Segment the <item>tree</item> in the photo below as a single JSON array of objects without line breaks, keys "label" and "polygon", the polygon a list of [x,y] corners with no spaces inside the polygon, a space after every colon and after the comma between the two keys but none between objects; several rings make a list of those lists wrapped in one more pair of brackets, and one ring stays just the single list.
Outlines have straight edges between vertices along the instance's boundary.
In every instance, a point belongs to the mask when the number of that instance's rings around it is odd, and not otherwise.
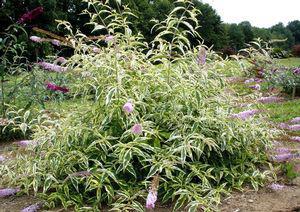
[{"label": "tree", "polygon": [[287,39],[285,40],[287,41],[283,42],[276,43],[276,47],[277,47],[281,48],[285,50],[289,50],[294,44],[295,43],[295,39],[293,36],[292,32],[287,28],[282,24],[284,23],[279,23],[271,27],[272,39],[283,39],[281,40]]},{"label": "tree", "polygon": [[295,39],[295,44],[300,44],[300,21],[298,20],[294,20],[296,21],[289,22],[287,26],[287,28],[291,31],[293,36]]},{"label": "tree", "polygon": [[242,22],[239,25],[239,27],[243,32],[245,38],[245,42],[248,43],[252,41],[253,41],[254,37],[253,29],[250,22],[246,21]]},{"label": "tree", "polygon": [[208,46],[214,46],[214,49],[218,50],[222,49],[225,44],[226,46],[226,39],[224,39],[226,36],[224,25],[223,25],[220,17],[217,13],[209,4],[205,4],[199,1],[194,1],[195,7],[200,10],[201,14],[201,15],[198,16],[198,19],[200,27],[198,31],[201,36],[204,40],[204,43]]},{"label": "tree", "polygon": [[243,48],[245,43],[245,37],[243,32],[241,28],[236,24],[228,24],[226,25],[227,31],[229,42],[230,47],[231,47],[237,51]]}]

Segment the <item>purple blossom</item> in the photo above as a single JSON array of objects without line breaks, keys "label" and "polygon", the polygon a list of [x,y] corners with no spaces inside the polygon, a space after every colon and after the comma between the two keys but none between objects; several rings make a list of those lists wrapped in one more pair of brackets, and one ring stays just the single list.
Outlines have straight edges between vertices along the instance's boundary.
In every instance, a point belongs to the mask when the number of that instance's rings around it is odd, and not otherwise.
[{"label": "purple blossom", "polygon": [[282,153],[286,154],[291,153],[290,149],[282,147],[280,148],[276,148],[275,150],[277,153],[284,154]]},{"label": "purple blossom", "polygon": [[92,51],[95,53],[99,53],[101,51],[100,48],[96,47],[93,47]]},{"label": "purple blossom", "polygon": [[0,189],[0,197],[5,197],[13,195],[20,191],[20,189],[16,188],[7,188],[3,189]]},{"label": "purple blossom", "polygon": [[299,73],[300,75],[300,68],[295,68],[294,70],[293,68],[293,73],[298,75]]},{"label": "purple blossom", "polygon": [[206,49],[202,47],[199,49],[199,51],[197,59],[197,64],[200,65],[205,65],[206,61]]},{"label": "purple blossom", "polygon": [[267,97],[262,97],[258,99],[258,102],[263,103],[273,103],[282,101],[282,99],[283,98],[274,96],[271,96]]},{"label": "purple blossom", "polygon": [[300,117],[295,117],[297,118],[292,119],[290,122],[294,124],[300,123]]},{"label": "purple blossom", "polygon": [[259,110],[246,110],[248,111],[244,111],[236,114],[232,114],[231,117],[236,118],[243,119],[241,120],[246,120],[246,119],[251,117],[252,116],[253,116],[258,113],[259,113]]},{"label": "purple blossom", "polygon": [[294,136],[290,137],[290,140],[294,142],[300,142],[300,136]]},{"label": "purple blossom", "polygon": [[253,85],[248,87],[254,90],[260,90],[261,88],[262,87],[258,84]]},{"label": "purple blossom", "polygon": [[134,109],[134,105],[133,107],[132,103],[128,102],[124,104],[123,107],[123,111],[129,114],[130,113],[132,113]]},{"label": "purple blossom", "polygon": [[59,63],[64,64],[68,61],[63,57],[58,57],[54,62],[55,64]]},{"label": "purple blossom", "polygon": [[255,80],[254,78],[251,78],[246,80],[245,79],[244,84],[248,84],[256,81]]},{"label": "purple blossom", "polygon": [[31,205],[21,210],[21,212],[36,212],[41,208],[41,204],[40,203],[36,203],[36,204]]},{"label": "purple blossom", "polygon": [[58,91],[64,93],[68,93],[69,91],[69,89],[68,88],[59,86],[53,83],[47,82],[46,85],[46,89],[53,91]]},{"label": "purple blossom", "polygon": [[112,35],[107,35],[105,38],[105,42],[109,42],[114,40],[114,36]]},{"label": "purple blossom", "polygon": [[272,157],[274,161],[278,162],[282,162],[287,161],[293,158],[294,156],[293,154],[289,153],[285,154],[281,154],[275,155]]},{"label": "purple blossom", "polygon": [[296,125],[290,125],[288,128],[288,130],[295,131],[299,131],[300,129],[300,124]]},{"label": "purple blossom", "polygon": [[6,160],[6,158],[4,156],[0,155],[0,162],[2,162]]},{"label": "purple blossom", "polygon": [[43,41],[43,39],[37,36],[30,36],[30,41],[31,39],[34,43],[35,42],[39,43]]},{"label": "purple blossom", "polygon": [[19,18],[18,23],[22,23],[21,24],[27,21],[30,21],[34,19],[44,12],[44,11],[43,7],[38,7],[24,14]]},{"label": "purple blossom", "polygon": [[289,127],[289,125],[285,123],[280,123],[279,125],[278,123],[278,128],[283,129],[288,129]]},{"label": "purple blossom", "polygon": [[67,69],[68,68],[64,67],[54,64],[46,62],[40,62],[36,64],[38,64],[38,65],[47,70],[57,72],[65,72]]},{"label": "purple blossom", "polygon": [[37,145],[37,142],[33,140],[20,140],[22,141],[15,142],[18,146],[22,147],[35,146]]},{"label": "purple blossom", "polygon": [[60,46],[60,44],[61,44],[59,40],[53,39],[51,42],[52,44],[56,46]]},{"label": "purple blossom", "polygon": [[138,134],[138,135],[142,134],[143,128],[141,124],[136,124],[132,127],[131,132],[134,134]]},{"label": "purple blossom", "polygon": [[274,183],[271,184],[267,187],[270,188],[270,189],[275,191],[284,189],[284,188],[287,186],[283,185],[280,184]]},{"label": "purple blossom", "polygon": [[155,191],[150,190],[147,197],[146,204],[146,208],[151,209],[155,208],[155,203],[157,200],[157,192]]},{"label": "purple blossom", "polygon": [[263,80],[259,78],[255,78],[254,81],[258,83],[264,82],[263,81]]}]

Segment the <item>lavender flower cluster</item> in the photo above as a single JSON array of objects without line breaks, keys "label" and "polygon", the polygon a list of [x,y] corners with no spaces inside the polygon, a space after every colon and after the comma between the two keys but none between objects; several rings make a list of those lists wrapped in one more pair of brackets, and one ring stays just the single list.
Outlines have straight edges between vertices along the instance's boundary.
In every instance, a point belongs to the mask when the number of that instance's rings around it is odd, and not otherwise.
[{"label": "lavender flower cluster", "polygon": [[275,96],[270,96],[268,97],[262,97],[258,99],[258,102],[265,104],[268,103],[272,103],[279,102],[283,100],[283,98]]},{"label": "lavender flower cluster", "polygon": [[232,114],[231,117],[240,119],[245,120],[253,116],[258,113],[259,113],[259,110],[246,110],[248,111],[244,111],[236,114]]},{"label": "lavender flower cluster", "polygon": [[20,189],[16,188],[7,188],[3,189],[0,189],[0,197],[6,197],[14,195],[20,191]]}]

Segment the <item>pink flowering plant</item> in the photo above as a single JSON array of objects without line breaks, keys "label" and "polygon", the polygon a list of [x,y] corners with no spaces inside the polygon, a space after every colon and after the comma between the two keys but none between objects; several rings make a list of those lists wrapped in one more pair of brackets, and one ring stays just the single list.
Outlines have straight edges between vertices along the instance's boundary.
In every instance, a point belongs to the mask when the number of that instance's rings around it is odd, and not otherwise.
[{"label": "pink flowering plant", "polygon": [[[222,65],[223,61],[210,61],[217,55],[201,45],[193,49],[187,38],[189,36],[198,36],[194,26],[199,26],[196,17],[199,13],[190,0],[175,1],[176,7],[163,22],[156,21],[153,31],[157,33],[152,43],[148,45],[140,34],[134,35],[129,27],[132,14],[129,8],[117,1],[121,13],[102,1],[90,2],[90,6],[85,12],[92,17],[90,25],[94,26],[94,32],[105,30],[114,37],[107,46],[98,45],[105,40],[85,41],[83,34],[74,34],[69,23],[60,22],[59,27],[65,27],[71,30],[72,44],[75,48],[74,55],[69,58],[67,66],[58,64],[69,69],[64,72],[52,72],[48,69],[43,71],[53,77],[46,85],[43,81],[43,89],[65,95],[57,90],[57,86],[69,88],[64,82],[70,80],[72,84],[71,92],[82,104],[75,104],[55,122],[35,128],[32,139],[37,143],[33,153],[5,163],[10,168],[0,169],[4,182],[22,188],[27,192],[41,193],[49,206],[54,207],[61,204],[66,208],[74,206],[83,210],[88,206],[96,211],[101,210],[103,205],[117,211],[154,209],[157,205],[174,202],[174,211],[183,210],[197,211],[198,209],[215,210],[222,196],[229,193],[232,188],[239,188],[249,183],[256,189],[263,184],[270,171],[258,169],[269,164],[265,149],[271,142],[274,131],[270,131],[265,121],[256,115],[259,111],[253,110],[232,117],[233,97],[224,91],[225,82],[215,70]],[[41,72],[43,67],[35,67],[36,71]],[[55,78],[56,74],[62,78]]]}]

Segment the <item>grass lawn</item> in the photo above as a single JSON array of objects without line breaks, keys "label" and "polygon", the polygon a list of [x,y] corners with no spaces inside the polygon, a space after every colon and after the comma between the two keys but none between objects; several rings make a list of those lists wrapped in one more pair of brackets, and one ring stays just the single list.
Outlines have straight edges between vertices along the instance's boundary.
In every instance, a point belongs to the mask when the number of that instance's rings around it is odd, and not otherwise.
[{"label": "grass lawn", "polygon": [[300,117],[300,99],[296,99],[294,100],[286,101],[281,103],[277,103],[260,105],[261,109],[264,109],[268,111],[270,116],[270,119],[275,122],[285,122],[290,120],[296,117]]},{"label": "grass lawn", "polygon": [[299,58],[293,57],[289,58],[281,59],[278,59],[279,64],[286,66],[292,67],[296,66],[300,67],[300,58],[298,57]]}]

